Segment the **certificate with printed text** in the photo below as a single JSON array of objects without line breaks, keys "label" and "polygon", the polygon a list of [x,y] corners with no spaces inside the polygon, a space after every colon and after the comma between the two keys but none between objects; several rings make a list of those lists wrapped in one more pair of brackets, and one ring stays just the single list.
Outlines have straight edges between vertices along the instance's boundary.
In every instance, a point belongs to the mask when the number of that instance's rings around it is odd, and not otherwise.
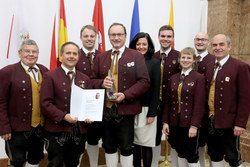
[{"label": "certificate with printed text", "polygon": [[93,121],[102,121],[103,112],[104,98],[105,90],[103,89],[83,89],[79,87],[74,84],[72,84],[71,93],[70,112],[70,116],[73,118],[78,117],[78,121],[83,121],[88,118],[89,119]]}]

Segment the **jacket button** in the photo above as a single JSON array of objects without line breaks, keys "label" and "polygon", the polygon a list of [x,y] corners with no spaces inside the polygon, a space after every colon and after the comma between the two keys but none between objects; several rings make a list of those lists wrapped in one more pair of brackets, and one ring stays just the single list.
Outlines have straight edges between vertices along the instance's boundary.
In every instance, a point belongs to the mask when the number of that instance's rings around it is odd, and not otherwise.
[{"label": "jacket button", "polygon": [[126,78],[122,79],[125,81],[126,81]]},{"label": "jacket button", "polygon": [[188,112],[187,108],[186,110],[185,108],[185,112]]},{"label": "jacket button", "polygon": [[122,87],[125,89],[126,89],[126,86]]},{"label": "jacket button", "polygon": [[66,83],[65,82],[62,83],[65,87]]},{"label": "jacket button", "polygon": [[175,101],[173,101],[173,104],[175,104]]},{"label": "jacket button", "polygon": [[26,96],[23,96],[23,99],[26,99]]},{"label": "jacket button", "polygon": [[188,103],[185,103],[185,105],[188,105]]},{"label": "jacket button", "polygon": [[26,115],[26,112],[23,112],[24,115]]},{"label": "jacket button", "polygon": [[224,94],[220,94],[221,98],[223,95]]},{"label": "jacket button", "polygon": [[29,103],[29,107],[30,106],[33,104]]},{"label": "jacket button", "polygon": [[168,72],[168,74],[171,74],[171,72]]},{"label": "jacket button", "polygon": [[185,98],[188,99],[188,97]]},{"label": "jacket button", "polygon": [[69,105],[65,104],[64,106],[67,107]]},{"label": "jacket button", "polygon": [[220,104],[222,104],[222,101],[219,101]]},{"label": "jacket button", "polygon": [[180,104],[183,104],[183,102],[180,102]]},{"label": "jacket button", "polygon": [[62,90],[65,92],[66,92],[66,89]]},{"label": "jacket button", "polygon": [[171,67],[171,65],[168,66]]},{"label": "jacket button", "polygon": [[27,119],[23,119],[23,122],[27,121],[25,120]]},{"label": "jacket button", "polygon": [[222,109],[223,108],[219,108],[220,112]]},{"label": "jacket button", "polygon": [[163,88],[165,88],[165,85],[162,85]]},{"label": "jacket button", "polygon": [[23,80],[22,83],[25,84],[25,80]]},{"label": "jacket button", "polygon": [[83,69],[86,71],[86,68]]},{"label": "jacket button", "polygon": [[67,98],[68,97],[64,97],[65,101]]},{"label": "jacket button", "polygon": [[188,117],[186,114],[185,118],[187,119]]},{"label": "jacket button", "polygon": [[175,108],[172,109],[175,110]]},{"label": "jacket button", "polygon": [[220,89],[221,90],[223,90],[222,86]]},{"label": "jacket button", "polygon": [[24,89],[23,87],[23,91],[26,91],[25,87]]},{"label": "jacket button", "polygon": [[82,63],[85,64],[85,62]]},{"label": "jacket button", "polygon": [[126,74],[126,71],[124,71],[124,74]]},{"label": "jacket button", "polygon": [[221,82],[222,83],[224,83],[223,79]]},{"label": "jacket button", "polygon": [[189,92],[189,90],[185,91],[188,92]]}]

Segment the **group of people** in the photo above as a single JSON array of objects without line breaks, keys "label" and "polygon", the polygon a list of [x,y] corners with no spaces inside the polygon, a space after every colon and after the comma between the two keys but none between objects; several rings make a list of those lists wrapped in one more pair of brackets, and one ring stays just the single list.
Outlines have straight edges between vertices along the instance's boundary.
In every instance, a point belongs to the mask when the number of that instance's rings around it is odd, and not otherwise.
[{"label": "group of people", "polygon": [[[44,66],[37,63],[39,49],[35,41],[31,40],[23,41],[18,51],[21,61],[15,64],[9,65],[0,70],[0,135],[5,141],[5,149],[10,161],[10,166],[21,167],[25,164],[26,167],[37,167],[44,154],[43,150],[44,146],[48,154],[48,167],[64,166],[71,167],[78,167],[87,142],[87,151],[91,167],[98,167],[99,143],[102,138],[102,145],[105,151],[106,165],[110,167],[118,167],[118,148],[120,151],[120,162],[123,167],[141,167],[143,161],[143,167],[158,167],[160,154],[162,131],[168,136],[168,140],[171,146],[171,162],[173,167],[205,167],[205,144],[207,144],[212,167],[224,167],[223,158],[233,167],[242,166],[242,161],[239,149],[239,136],[244,133],[249,116],[250,111],[250,70],[249,65],[230,56],[231,42],[229,36],[222,34],[215,35],[211,41],[212,55],[207,51],[210,41],[206,33],[198,33],[194,39],[195,49],[187,47],[179,52],[170,46],[174,40],[174,30],[166,24],[159,29],[158,35],[160,50],[155,52],[153,41],[148,33],[140,32],[132,39],[128,49],[125,45],[127,35],[126,28],[121,23],[114,23],[109,27],[108,34],[112,49],[102,53],[95,49],[96,35],[96,29],[91,25],[84,26],[80,32],[80,38],[83,46],[80,50],[78,45],[73,42],[66,42],[60,49],[62,64],[57,69],[50,71]],[[103,121],[95,122],[89,119],[82,121],[71,117],[70,110],[71,88],[73,83],[83,89],[106,89],[106,94],[103,113]]]}]

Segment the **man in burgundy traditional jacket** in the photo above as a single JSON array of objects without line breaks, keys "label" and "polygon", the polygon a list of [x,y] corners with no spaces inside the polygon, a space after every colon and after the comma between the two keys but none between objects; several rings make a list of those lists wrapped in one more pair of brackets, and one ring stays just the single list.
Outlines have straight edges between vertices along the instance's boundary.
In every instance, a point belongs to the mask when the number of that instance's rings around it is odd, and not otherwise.
[{"label": "man in burgundy traditional jacket", "polygon": [[[215,61],[215,57],[207,51],[207,49],[210,43],[208,34],[203,32],[198,32],[200,33],[197,33],[194,39],[194,44],[197,52],[196,61],[197,65],[197,69],[196,69],[199,73],[204,74],[207,64],[208,64]],[[206,125],[206,119],[208,118],[204,118],[202,126],[200,129],[199,142],[199,160],[201,167],[205,167],[205,131],[204,129]]]},{"label": "man in burgundy traditional jacket", "polygon": [[242,166],[242,163],[240,151],[240,136],[244,133],[249,116],[250,110],[250,91],[249,87],[250,83],[250,78],[249,65],[230,56],[231,42],[229,37],[223,34],[214,35],[212,42],[212,49],[216,58],[215,61],[208,64],[205,72],[208,101],[209,111],[208,135],[207,139],[208,151],[211,161],[212,167],[224,167],[223,158],[233,167]]},{"label": "man in burgundy traditional jacket", "polygon": [[[157,113],[158,116],[157,121],[157,128],[156,143],[156,147],[153,147],[153,154],[152,167],[158,167],[159,160],[161,151],[161,147],[160,142],[161,144],[162,128],[162,119],[163,105],[166,99],[166,92],[167,86],[171,76],[176,73],[180,72],[179,64],[178,61],[179,51],[178,51],[171,47],[171,46],[174,41],[174,31],[172,27],[168,25],[165,25],[160,28],[158,33],[158,37],[160,44],[161,47],[159,51],[155,53],[153,57],[154,57],[160,60],[161,64],[161,74],[160,95],[160,102]],[[177,160],[177,155],[175,151],[176,150],[171,150],[171,152],[172,164],[175,164]],[[176,156],[176,161],[172,158]],[[175,155],[172,154],[173,152]]]},{"label": "man in burgundy traditional jacket", "polygon": [[27,40],[22,43],[18,52],[20,57],[21,61],[15,64],[9,65],[0,70],[0,136],[5,140],[6,146],[6,153],[9,157],[11,166],[20,167],[27,161],[26,166],[38,167],[38,163],[43,157],[43,151],[44,143],[43,133],[44,117],[41,115],[39,101],[39,92],[44,73],[48,71],[48,69],[42,65],[37,63],[39,51],[38,47],[35,41],[31,40]]},{"label": "man in burgundy traditional jacket", "polygon": [[[44,78],[41,86],[40,101],[42,112],[46,116],[45,133],[45,147],[48,153],[48,166],[63,166],[64,163],[66,167],[76,167],[79,163],[80,155],[84,152],[86,139],[87,125],[83,122],[79,122],[76,118],[72,118],[70,115],[71,88],[73,84],[83,89],[91,87],[90,80],[88,76],[76,70],[75,66],[79,58],[79,48],[74,42],[68,42],[63,44],[61,48],[61,53],[62,65],[56,69],[49,72],[44,75]],[[89,120],[84,120],[88,123],[92,122]]]},{"label": "man in burgundy traditional jacket", "polygon": [[[76,69],[85,74],[88,76],[90,76],[92,72],[93,64],[94,58],[95,60],[96,55],[100,54],[101,52],[95,49],[95,45],[97,33],[95,27],[91,25],[86,25],[84,26],[83,26],[80,32],[80,37],[83,46],[80,51],[80,55],[78,63],[76,65]],[[102,122],[94,122],[88,126],[87,137],[87,143],[88,141],[87,148],[88,155],[89,157],[90,167],[97,167],[98,165],[99,149],[98,142],[101,138],[103,129],[101,128],[103,127]]]},{"label": "man in burgundy traditional jacket", "polygon": [[122,24],[114,23],[109,27],[109,38],[113,48],[99,55],[95,58],[93,72],[92,81],[94,88],[106,88],[107,98],[105,102],[105,108],[103,121],[104,127],[103,145],[105,150],[106,163],[108,167],[117,166],[118,158],[117,149],[119,148],[121,152],[120,161],[123,167],[131,167],[133,161],[132,148],[134,136],[134,115],[141,113],[141,107],[139,97],[146,92],[150,85],[150,81],[147,69],[143,55],[136,51],[125,47],[126,33],[126,29]]}]

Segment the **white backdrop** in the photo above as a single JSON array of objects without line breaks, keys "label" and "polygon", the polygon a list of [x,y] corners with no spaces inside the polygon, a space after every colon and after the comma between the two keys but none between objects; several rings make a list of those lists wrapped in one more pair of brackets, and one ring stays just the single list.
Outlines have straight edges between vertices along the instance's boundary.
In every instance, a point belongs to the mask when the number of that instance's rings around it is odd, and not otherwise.
[{"label": "white backdrop", "polygon": [[[43,64],[49,68],[52,34],[55,13],[56,15],[56,45],[58,45],[59,19],[60,5],[60,0],[0,0],[0,20],[1,24],[0,29],[1,38],[0,43],[0,69],[8,64],[6,57],[12,16],[13,15],[16,1],[23,1],[23,5],[25,8],[22,19],[30,34],[30,38],[37,42],[40,50],[38,63]],[[174,16],[175,42],[175,49],[180,50],[188,46],[194,47],[193,40],[196,33],[200,31],[206,31],[207,15],[207,0],[173,0]],[[156,50],[159,50],[158,34],[158,30],[161,26],[169,23],[170,8],[171,0],[138,0],[139,4],[140,25],[141,31],[148,32],[151,36],[154,42]],[[81,47],[80,34],[80,30],[83,25],[88,24],[92,24],[92,18],[95,0],[65,0],[65,7],[68,36],[68,40],[76,42]],[[103,10],[106,50],[111,48],[107,35],[108,27],[114,22],[118,22],[125,25],[128,34],[126,43],[127,47],[129,43],[130,30],[134,0],[102,0]],[[4,142],[0,138],[0,158],[6,157],[4,150]]]}]

